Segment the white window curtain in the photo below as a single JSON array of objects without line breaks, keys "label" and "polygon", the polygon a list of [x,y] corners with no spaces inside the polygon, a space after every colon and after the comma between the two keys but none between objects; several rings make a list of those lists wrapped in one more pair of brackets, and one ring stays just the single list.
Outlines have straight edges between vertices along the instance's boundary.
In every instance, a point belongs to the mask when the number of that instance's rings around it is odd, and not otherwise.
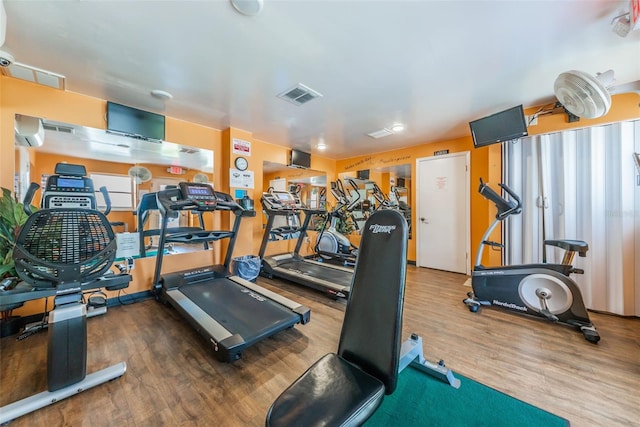
[{"label": "white window curtain", "polygon": [[[634,152],[640,152],[640,120],[523,138],[517,143],[505,146],[504,182],[522,197],[523,207],[522,215],[511,216],[504,228],[506,247],[504,255],[506,263],[515,264],[542,262],[545,239],[567,239],[584,240],[590,245],[586,258],[574,258],[574,266],[584,270],[584,275],[571,275],[580,287],[586,306],[590,309],[623,315],[640,316],[640,175],[634,164]],[[547,262],[560,262],[562,251],[552,247],[546,247]]]}]

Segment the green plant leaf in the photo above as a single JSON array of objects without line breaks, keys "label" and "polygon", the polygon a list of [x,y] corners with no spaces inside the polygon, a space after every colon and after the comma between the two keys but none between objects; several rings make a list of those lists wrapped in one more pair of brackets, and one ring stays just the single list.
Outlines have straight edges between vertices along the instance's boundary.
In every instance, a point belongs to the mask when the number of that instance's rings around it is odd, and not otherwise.
[{"label": "green plant leaf", "polygon": [[[15,267],[13,259],[13,249],[19,229],[26,221],[29,215],[24,211],[23,206],[12,194],[10,190],[2,187],[2,196],[0,199],[0,259],[2,263],[0,266],[0,277],[11,275],[16,276]],[[32,206],[32,212],[38,209]]]}]

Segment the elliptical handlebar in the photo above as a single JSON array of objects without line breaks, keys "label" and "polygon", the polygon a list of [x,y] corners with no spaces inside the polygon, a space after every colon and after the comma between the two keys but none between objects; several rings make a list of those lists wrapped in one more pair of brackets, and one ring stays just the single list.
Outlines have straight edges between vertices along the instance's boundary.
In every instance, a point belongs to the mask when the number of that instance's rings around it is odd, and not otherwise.
[{"label": "elliptical handlebar", "polygon": [[378,201],[378,205],[375,210],[390,208],[390,202],[387,196],[375,182],[373,184],[373,194],[374,198]]},{"label": "elliptical handlebar", "polygon": [[[350,184],[354,191],[357,197],[353,200],[349,202],[348,206],[346,208],[347,211],[353,211],[358,204],[359,204],[361,196],[359,190],[358,186],[352,178],[346,178],[346,181]],[[345,194],[346,196],[346,192],[345,190]],[[346,199],[349,200],[349,198]]]},{"label": "elliptical handlebar", "polygon": [[338,211],[344,208],[348,203],[344,189],[342,181],[339,179],[330,184],[332,194],[336,200],[337,204],[333,211]]},{"label": "elliptical handlebar", "polygon": [[507,218],[508,216],[521,213],[522,209],[522,205],[521,200],[517,194],[509,187],[505,184],[501,183],[499,185],[509,196],[511,200],[508,200],[502,197],[480,178],[480,184],[478,192],[488,200],[494,203],[497,209],[496,218],[501,221]]}]

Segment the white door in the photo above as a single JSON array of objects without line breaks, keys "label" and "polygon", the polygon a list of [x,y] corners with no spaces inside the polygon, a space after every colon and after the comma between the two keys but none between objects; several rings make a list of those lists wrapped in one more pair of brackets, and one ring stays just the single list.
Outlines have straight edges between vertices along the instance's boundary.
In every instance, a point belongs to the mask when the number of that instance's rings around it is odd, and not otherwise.
[{"label": "white door", "polygon": [[470,274],[469,255],[470,237],[469,152],[417,159],[416,169],[418,178],[416,190],[418,210],[416,218],[417,228],[416,233],[417,266],[461,273]]}]

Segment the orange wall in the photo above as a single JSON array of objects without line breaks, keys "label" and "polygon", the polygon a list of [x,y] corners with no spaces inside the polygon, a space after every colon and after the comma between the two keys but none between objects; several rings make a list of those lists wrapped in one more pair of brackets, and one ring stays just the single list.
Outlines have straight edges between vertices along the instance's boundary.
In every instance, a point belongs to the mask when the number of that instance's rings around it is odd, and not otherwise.
[{"label": "orange wall", "polygon": [[[481,150],[473,151],[473,145],[470,137],[427,144],[346,159],[337,161],[336,173],[354,172],[358,170],[370,169],[372,175],[373,169],[406,164],[411,164],[411,176],[416,177],[416,159],[426,157],[433,156],[434,151],[444,150],[448,149],[450,153],[471,151],[471,182],[477,182],[480,176],[486,176],[486,166],[488,162],[487,150]],[[481,218],[474,218],[472,213],[472,246],[474,238],[478,241],[484,231],[477,232],[477,228],[486,228]],[[411,262],[416,260],[416,234],[415,229],[409,242],[408,253],[408,258]],[[471,206],[471,213],[476,211],[478,202],[472,195]],[[416,208],[412,205],[412,224],[416,224]],[[412,186],[410,199],[416,201],[415,186]],[[380,181],[376,181],[382,188],[384,183]],[[371,174],[369,179],[376,180]]]},{"label": "orange wall", "polygon": [[[101,129],[106,129],[106,101],[71,92],[57,90],[1,75],[0,84],[0,186],[13,189],[15,157],[13,127],[15,114],[21,114]],[[222,156],[218,156],[222,146],[222,131],[184,121],[166,117],[166,141],[214,151],[214,182],[219,182],[222,176],[222,169],[229,166],[224,164]],[[193,268],[212,263],[219,262],[220,254],[213,251],[201,251],[194,253],[173,255],[165,259],[164,271]],[[134,279],[126,292],[131,293],[149,290],[151,285],[153,270],[154,258],[135,260],[135,268],[132,273]],[[42,312],[43,301],[34,301],[26,305],[22,313]]]},{"label": "orange wall", "polygon": [[[105,129],[106,104],[103,100],[67,91],[61,91],[1,75],[0,83],[0,185],[12,189],[15,158],[13,128],[14,118],[17,113],[96,128]],[[166,140],[180,144],[214,150],[214,174],[213,179],[216,189],[229,192],[234,195],[234,188],[229,189],[229,170],[236,156],[232,154],[231,145],[233,138],[239,138],[250,142],[252,147],[248,170],[254,171],[254,189],[249,189],[248,194],[255,202],[258,217],[246,219],[241,229],[234,255],[257,254],[262,236],[262,211],[259,201],[263,187],[263,160],[287,165],[289,149],[276,144],[281,141],[266,142],[254,138],[251,132],[231,128],[221,131],[186,121],[166,117]],[[488,177],[488,181],[494,184],[500,180],[502,163],[500,146],[495,145],[474,150],[470,137],[454,139],[336,161],[313,154],[311,168],[318,171],[326,171],[328,182],[337,179],[337,173],[411,163],[414,177],[416,158],[432,156],[435,151],[448,149],[450,153],[471,151],[471,248],[473,252],[494,214],[493,209],[475,190],[479,177]],[[606,117],[593,120],[581,119],[578,123],[566,124],[566,115],[560,114],[539,117],[537,126],[529,128],[530,135],[639,118],[640,114],[638,106],[639,96],[635,94],[614,95],[612,109]],[[166,270],[196,267],[218,261],[212,253],[203,251],[194,254],[179,254],[167,257]],[[150,289],[153,258],[136,261],[134,280],[128,292],[135,292]],[[415,235],[409,246],[409,260],[415,260]],[[220,216],[219,223],[224,226],[232,222],[229,214]],[[415,188],[412,184],[411,200],[416,201]],[[499,262],[499,256],[489,260],[488,265]],[[529,108],[526,114],[531,114],[538,108]]]},{"label": "orange wall", "polygon": [[[248,196],[253,199],[256,212],[256,217],[252,219],[247,219],[246,222],[251,222],[251,227],[243,227],[240,232],[234,253],[239,255],[258,254],[263,233],[263,213],[260,199],[266,182],[262,166],[264,161],[286,165],[289,157],[290,149],[283,146],[277,145],[254,138],[251,132],[231,128],[223,131],[223,149],[222,156],[226,157],[229,165],[233,165],[236,157],[232,152],[231,146],[234,137],[251,143],[251,156],[245,156],[248,160],[249,165],[247,170],[254,172],[254,189],[246,189]],[[328,182],[335,178],[335,161],[313,154],[311,158],[311,169],[315,171],[325,171]],[[270,254],[285,252],[292,250],[294,245],[293,241],[270,242],[265,253]],[[229,184],[228,170],[226,175],[223,179],[223,183],[226,189]],[[303,248],[303,253],[307,253],[309,245],[305,244]],[[234,196],[235,188],[231,188],[230,193]],[[291,171],[295,174],[296,170]]]},{"label": "orange wall", "polygon": [[[470,135],[466,137],[415,146],[336,161],[336,173],[356,172],[357,170],[381,168],[411,163],[411,176],[416,177],[416,159],[433,156],[435,151],[447,150],[451,153],[470,151],[471,155],[470,187],[471,191],[471,253],[468,258],[472,264],[475,260],[475,251],[486,229],[494,218],[495,208],[476,191],[480,176],[489,183],[496,184],[502,180],[502,166],[501,145],[494,145],[475,149]],[[567,123],[566,114],[545,115],[538,118],[538,124],[528,129],[530,135],[542,134],[627,120],[640,118],[639,94],[622,94],[612,96],[612,108],[606,116],[593,120],[583,119],[574,123]],[[501,261],[499,252],[485,251],[484,265],[499,265]],[[409,242],[408,260],[416,261],[415,229],[413,237]],[[411,201],[416,201],[415,185],[411,185]],[[492,238],[500,242],[500,231],[497,227]],[[532,114],[537,111],[538,107],[527,108],[525,114]],[[412,211],[412,223],[416,224],[416,211],[415,207]]]}]

